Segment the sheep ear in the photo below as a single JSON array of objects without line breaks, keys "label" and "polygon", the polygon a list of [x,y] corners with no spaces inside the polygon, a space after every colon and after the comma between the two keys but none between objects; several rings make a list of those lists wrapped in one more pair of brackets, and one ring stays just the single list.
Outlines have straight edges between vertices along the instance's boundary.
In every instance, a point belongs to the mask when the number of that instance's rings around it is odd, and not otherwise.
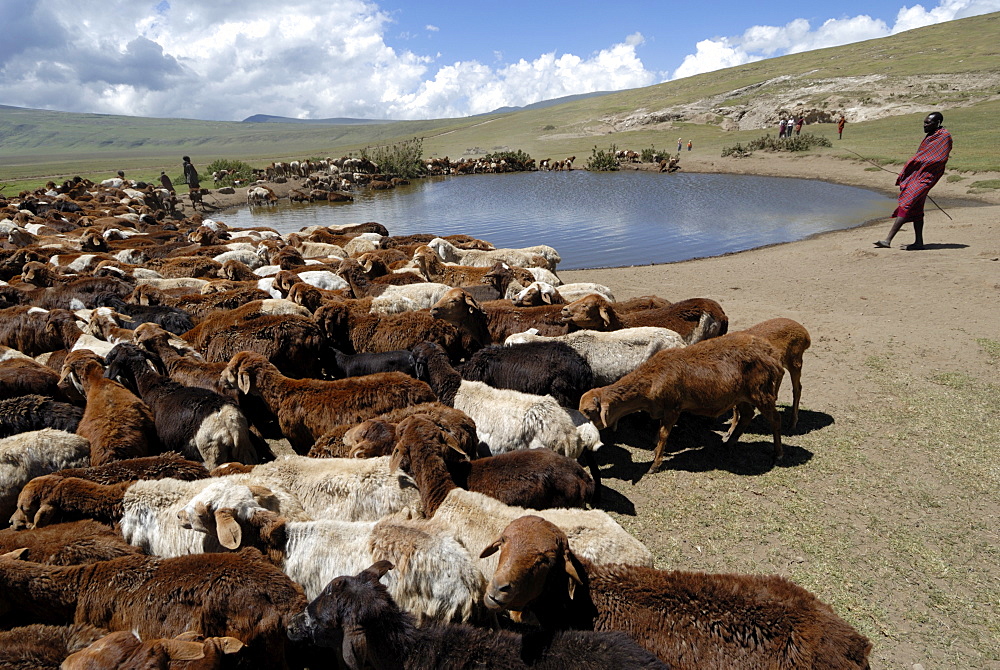
[{"label": "sheep ear", "polygon": [[217,534],[220,544],[227,549],[231,550],[235,550],[239,548],[242,537],[242,531],[238,523],[234,518],[232,508],[223,508],[215,511]]},{"label": "sheep ear", "polygon": [[0,559],[15,560],[27,560],[29,553],[29,549],[25,547],[20,548],[0,555]]},{"label": "sheep ear", "polygon": [[365,577],[372,581],[377,581],[389,571],[395,567],[392,562],[385,560],[380,560],[362,572],[359,576]]},{"label": "sheep ear", "polygon": [[461,460],[469,460],[468,454],[462,449],[457,439],[452,435],[447,433],[443,433],[445,443],[450,450],[453,451],[463,459]]},{"label": "sheep ear", "polygon": [[204,641],[204,636],[194,631],[187,631],[174,637],[173,639],[183,641],[196,642],[200,642]]},{"label": "sheep ear", "polygon": [[54,517],[56,513],[56,509],[49,503],[43,503],[37,511],[34,517],[33,524],[35,528],[39,528],[48,525]]},{"label": "sheep ear", "polygon": [[230,636],[213,638],[216,647],[224,654],[233,654],[238,652],[246,645],[240,640]]},{"label": "sheep ear", "polygon": [[251,382],[249,374],[245,370],[240,370],[237,377],[239,390],[246,395],[250,395],[251,389]]},{"label": "sheep ear", "polygon": [[602,304],[599,308],[598,312],[603,322],[604,327],[609,327],[612,321],[610,311],[607,305]]},{"label": "sheep ear", "polygon": [[551,293],[544,291],[540,293],[543,303],[552,305],[553,297]]},{"label": "sheep ear", "polygon": [[274,495],[273,491],[266,487],[258,485],[249,485],[248,488],[252,495],[256,498],[262,498],[273,497]]},{"label": "sheep ear", "polygon": [[360,670],[365,667],[368,656],[368,648],[366,634],[362,627],[358,626],[345,629],[343,634],[342,653],[344,664],[349,670]]},{"label": "sheep ear", "polygon": [[568,594],[571,600],[573,599],[577,585],[582,585],[583,582],[578,573],[571,553],[567,551],[565,558],[565,568],[568,578]]},{"label": "sheep ear", "polygon": [[389,465],[389,470],[390,474],[396,472],[400,467],[401,463],[403,459],[403,456],[399,449],[394,449],[391,455]]},{"label": "sheep ear", "polygon": [[498,551],[504,539],[500,538],[492,543],[483,550],[480,555],[480,558],[484,558],[488,557],[492,555]]},{"label": "sheep ear", "polygon": [[191,661],[201,659],[205,657],[203,643],[172,639],[168,639],[161,642],[163,648],[171,661]]}]

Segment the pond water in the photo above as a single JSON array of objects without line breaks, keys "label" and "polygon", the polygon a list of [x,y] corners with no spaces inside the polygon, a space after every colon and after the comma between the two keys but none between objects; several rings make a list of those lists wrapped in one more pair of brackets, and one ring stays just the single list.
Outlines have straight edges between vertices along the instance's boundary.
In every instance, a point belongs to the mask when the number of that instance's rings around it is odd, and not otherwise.
[{"label": "pond water", "polygon": [[369,221],[383,223],[392,235],[423,233],[442,235],[465,233],[491,242],[498,247],[519,247],[548,243],[561,254],[560,270],[653,264],[721,254],[805,238],[816,233],[852,227],[891,213],[895,200],[864,189],[802,179],[706,174],[664,174],[636,171],[597,173],[580,170],[569,172],[538,172],[422,179],[391,191],[357,191],[354,203],[291,204],[220,214],[217,218],[232,226],[269,226],[284,234],[311,225],[340,225]]}]

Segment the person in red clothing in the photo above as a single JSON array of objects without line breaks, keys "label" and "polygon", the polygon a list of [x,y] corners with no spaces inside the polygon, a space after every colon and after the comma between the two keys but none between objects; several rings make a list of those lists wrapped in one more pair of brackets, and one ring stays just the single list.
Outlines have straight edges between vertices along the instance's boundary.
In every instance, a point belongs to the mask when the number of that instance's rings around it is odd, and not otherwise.
[{"label": "person in red clothing", "polygon": [[914,226],[915,240],[913,244],[900,247],[905,250],[920,250],[925,248],[922,234],[924,222],[924,205],[930,190],[943,175],[952,146],[952,137],[949,131],[943,127],[943,115],[939,112],[932,112],[924,119],[923,126],[926,136],[921,143],[915,156],[905,164],[896,181],[901,190],[898,200],[898,205],[893,214],[895,219],[887,237],[874,243],[878,248],[889,248],[892,240],[904,223],[912,221]]}]

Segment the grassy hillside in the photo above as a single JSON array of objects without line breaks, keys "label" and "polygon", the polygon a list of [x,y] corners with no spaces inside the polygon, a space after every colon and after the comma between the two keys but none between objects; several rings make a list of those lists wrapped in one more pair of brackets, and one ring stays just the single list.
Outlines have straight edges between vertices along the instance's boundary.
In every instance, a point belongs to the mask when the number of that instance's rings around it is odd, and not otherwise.
[{"label": "grassy hillside", "polygon": [[481,154],[504,147],[524,150],[536,158],[576,156],[581,165],[594,146],[639,149],[650,146],[671,150],[678,136],[693,140],[699,151],[713,152],[772,130],[780,115],[803,112],[814,120],[809,130],[833,136],[831,117],[844,111],[850,122],[842,146],[886,162],[910,155],[920,136],[920,118],[931,109],[943,110],[957,143],[949,167],[965,171],[1000,170],[1000,134],[994,125],[1000,105],[1000,56],[996,35],[1000,34],[1000,12],[932,26],[885,38],[762,61],[654,86],[574,101],[550,107],[462,119],[393,122],[388,124],[317,126],[294,124],[260,124],[79,114],[0,107],[0,180],[17,188],[35,186],[50,177],[78,174],[100,177],[121,168],[138,178],[153,177],[161,170],[178,171],[181,155],[190,153],[201,166],[217,158],[239,158],[258,165],[279,159],[346,154],[366,146],[423,136],[425,153],[430,156]]}]

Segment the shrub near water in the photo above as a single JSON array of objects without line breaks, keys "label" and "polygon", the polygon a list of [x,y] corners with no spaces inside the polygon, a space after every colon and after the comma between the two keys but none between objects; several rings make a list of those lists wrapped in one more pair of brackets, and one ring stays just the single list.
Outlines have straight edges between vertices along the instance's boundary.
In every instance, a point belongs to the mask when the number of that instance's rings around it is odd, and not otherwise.
[{"label": "shrub near water", "polygon": [[592,151],[592,155],[588,160],[585,166],[587,170],[594,171],[615,171],[619,170],[619,164],[615,156],[617,151],[616,145],[612,144],[608,150],[599,150],[596,145]]},{"label": "shrub near water", "polygon": [[499,163],[503,161],[507,167],[507,171],[527,171],[535,169],[535,161],[531,159],[530,155],[521,150],[515,151],[504,151],[487,154],[483,157],[483,161]]},{"label": "shrub near water", "polygon": [[387,176],[394,176],[409,179],[417,178],[423,175],[425,171],[425,167],[422,155],[422,139],[414,138],[397,144],[363,148],[360,153],[361,158],[369,160],[377,165],[379,172]]},{"label": "shrub near water", "polygon": [[809,133],[805,133],[800,135],[788,138],[778,138],[768,134],[744,144],[738,143],[733,146],[723,148],[721,157],[750,157],[755,150],[774,151],[804,151],[816,146],[832,147],[832,142],[827,138]]},{"label": "shrub near water", "polygon": [[[252,167],[244,161],[227,159],[218,159],[207,166],[199,175],[202,182],[209,180],[213,173],[222,172],[224,169],[228,174],[216,183],[217,186],[234,186],[237,179],[241,185],[247,185],[255,179]],[[184,184],[183,174],[176,183]]]}]

